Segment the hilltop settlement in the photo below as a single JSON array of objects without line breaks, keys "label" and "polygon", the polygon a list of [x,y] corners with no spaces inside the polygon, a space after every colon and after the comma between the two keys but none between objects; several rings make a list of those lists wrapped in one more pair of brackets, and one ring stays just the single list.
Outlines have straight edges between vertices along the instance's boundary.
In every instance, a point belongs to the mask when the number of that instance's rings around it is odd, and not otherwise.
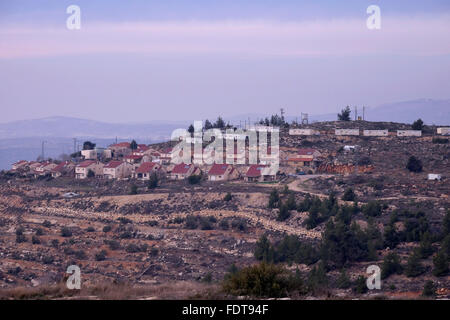
[{"label": "hilltop settlement", "polygon": [[[252,146],[246,137],[243,149],[239,149],[237,139],[231,138],[234,152],[226,153],[226,147],[211,149],[206,142],[191,151],[192,161],[173,163],[174,157],[182,157],[176,141],[145,145],[134,140],[118,142],[103,148],[96,146],[95,141],[85,141],[82,149],[63,159],[18,159],[9,170],[0,172],[0,298],[48,298],[127,299],[191,298],[210,299],[226,298],[353,299],[444,299],[450,297],[450,234],[449,185],[450,169],[449,128],[425,125],[420,121],[410,124],[343,119],[339,121],[289,124],[279,117],[272,117],[242,131],[256,130],[267,136],[267,142]],[[69,265],[79,266],[82,277],[81,290],[69,290],[66,286]],[[369,289],[367,267],[378,266],[381,273],[381,288]],[[213,127],[226,135],[225,129],[238,129],[221,123],[217,126],[208,122],[201,134]],[[279,148],[273,145],[273,127],[279,128]],[[275,160],[280,163],[277,171],[266,170]],[[251,149],[256,148],[256,161],[250,162]],[[195,140],[194,130],[190,126],[188,138]],[[202,161],[194,161],[199,149]]]}]

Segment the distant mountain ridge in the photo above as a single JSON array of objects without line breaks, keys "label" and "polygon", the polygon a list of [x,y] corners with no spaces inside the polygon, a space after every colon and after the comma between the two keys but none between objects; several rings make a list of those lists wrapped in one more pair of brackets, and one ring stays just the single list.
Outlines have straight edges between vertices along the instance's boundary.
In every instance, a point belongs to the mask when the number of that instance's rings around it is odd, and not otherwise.
[{"label": "distant mountain ridge", "polygon": [[[0,123],[0,169],[8,169],[14,161],[23,159],[28,160],[33,160],[41,154],[41,143],[45,140],[45,146],[46,156],[57,157],[62,153],[69,153],[73,151],[73,138],[77,138],[79,144],[86,140],[91,140],[101,147],[114,142],[116,138],[120,141],[135,139],[140,143],[145,143],[167,141],[175,128],[186,128],[196,119],[189,119],[185,121],[152,121],[148,123],[109,123],[100,121],[58,116],[32,120],[24,120],[6,123]],[[369,121],[378,121],[410,123],[420,118],[427,124],[450,125],[450,100],[419,99],[410,101],[386,104],[372,108],[366,108],[365,119]],[[224,117],[225,121],[229,122],[235,125],[244,124],[249,121],[252,123],[271,115],[255,114],[238,115],[233,117]],[[345,106],[341,106],[335,113],[308,116],[310,121],[333,121],[337,119],[337,113]],[[287,116],[286,120],[290,122],[296,119],[294,116]],[[362,107],[358,110],[362,114]],[[300,121],[300,115],[296,118]]]},{"label": "distant mountain ridge", "polygon": [[79,137],[87,137],[107,139],[118,137],[123,139],[130,138],[144,138],[154,140],[165,139],[174,129],[186,126],[185,122],[175,122],[167,121],[165,122],[157,121],[146,123],[108,123],[99,121],[67,117],[56,116],[47,118],[28,120],[23,120],[0,124],[0,139],[5,139],[29,137],[64,137],[68,138]]},{"label": "distant mountain ridge", "polygon": [[[450,99],[443,100],[427,99],[418,99],[415,100],[391,103],[384,104],[376,107],[366,108],[365,113],[365,120],[370,121],[396,122],[403,123],[411,123],[420,118],[428,125],[450,125]],[[311,121],[332,121],[337,119],[337,112],[332,114],[314,115],[309,116]],[[362,106],[358,106],[358,115],[362,117]],[[353,107],[351,117],[354,118],[354,110]]]},{"label": "distant mountain ridge", "polygon": [[[153,121],[146,123],[110,123],[99,121],[67,117],[57,116],[31,120],[24,120],[6,123],[0,123],[0,139],[9,139],[29,137],[63,137],[68,138],[79,137],[109,139],[113,139],[117,137],[121,139],[137,139],[141,138],[153,140],[167,139],[173,130],[179,128],[188,128],[186,127],[196,119],[189,119],[185,121]],[[427,124],[450,125],[450,100],[420,99],[416,100],[385,104],[377,107],[366,108],[365,117],[366,121],[378,121],[410,123],[420,118]],[[252,123],[271,115],[255,114],[257,113],[225,117],[225,121],[230,121],[233,125],[245,124],[249,119]],[[343,106],[334,113],[309,116],[310,121],[331,121],[336,120],[337,114]],[[287,116],[286,120],[290,122],[296,119],[300,121],[300,117]],[[363,108],[359,105],[358,111],[361,116]],[[352,108],[352,119],[354,117]]]}]

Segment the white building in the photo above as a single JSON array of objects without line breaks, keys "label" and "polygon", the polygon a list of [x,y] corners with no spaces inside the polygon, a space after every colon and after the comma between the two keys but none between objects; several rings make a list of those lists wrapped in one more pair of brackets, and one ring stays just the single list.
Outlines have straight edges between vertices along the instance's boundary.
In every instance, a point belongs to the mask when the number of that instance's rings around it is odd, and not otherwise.
[{"label": "white building", "polygon": [[450,127],[439,127],[441,128],[437,128],[437,134],[444,135],[450,135]]},{"label": "white building", "polygon": [[103,172],[104,178],[109,179],[120,179],[130,177],[132,173],[133,167],[130,163],[122,161],[111,161],[103,167]]},{"label": "white building", "polygon": [[428,175],[428,180],[440,181],[442,178],[441,174],[435,174],[431,173],[429,174]]},{"label": "white building", "polygon": [[312,129],[290,129],[289,131],[289,135],[303,135],[307,136],[316,135],[320,135],[320,132],[316,130]]},{"label": "white building", "polygon": [[103,164],[97,161],[93,160],[86,160],[78,164],[75,168],[75,178],[78,179],[85,179],[87,178],[90,171],[92,171],[93,172],[95,176],[102,176],[103,174]]},{"label": "white building", "polygon": [[397,136],[401,137],[410,136],[422,136],[422,131],[420,130],[397,130]]},{"label": "white building", "polygon": [[360,134],[359,129],[335,129],[335,135],[340,136],[358,136]]},{"label": "white building", "polygon": [[388,136],[388,130],[363,130],[363,135],[366,136]]}]

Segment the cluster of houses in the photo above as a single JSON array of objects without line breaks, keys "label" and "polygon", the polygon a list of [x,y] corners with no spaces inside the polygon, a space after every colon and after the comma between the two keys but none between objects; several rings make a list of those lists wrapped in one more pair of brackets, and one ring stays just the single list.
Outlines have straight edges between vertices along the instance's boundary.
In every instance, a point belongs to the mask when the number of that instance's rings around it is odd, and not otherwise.
[{"label": "cluster of houses", "polygon": [[[171,164],[172,148],[157,150],[145,145],[137,145],[136,149],[131,149],[131,144],[127,142],[113,144],[106,149],[81,150],[81,157],[78,162],[68,161],[57,162],[53,161],[18,161],[12,165],[12,172],[17,172],[24,176],[35,178],[49,176],[56,178],[63,176],[79,179],[95,178],[110,179],[127,179],[150,180],[154,173],[160,178],[165,178],[173,180],[182,180],[194,175],[206,174],[209,181],[222,181],[242,179],[249,182],[256,182],[273,181],[277,179],[277,174],[268,170],[268,163],[274,155],[271,155],[270,149],[264,159],[260,159],[259,164],[247,165],[220,164],[216,163],[211,165],[181,164]],[[317,165],[321,156],[320,152],[314,149],[299,149],[298,151],[285,156],[281,159],[284,164],[294,168],[303,167],[311,168]],[[243,163],[238,161],[242,155],[234,153],[234,163]]]},{"label": "cluster of houses", "polygon": [[[418,137],[422,136],[422,130],[397,130],[395,134],[395,132],[390,132],[386,129],[378,129],[374,130],[363,130],[362,133],[363,136],[372,137],[386,137],[390,135],[395,135],[399,137]],[[307,128],[295,128],[289,130],[289,134],[294,136],[298,135],[303,136],[308,136],[321,135],[321,131]],[[334,131],[334,135],[339,136],[359,136],[361,133],[359,128],[349,129],[340,129],[336,128]],[[446,127],[441,127],[436,129],[436,133],[439,135],[450,135],[450,128]]]}]

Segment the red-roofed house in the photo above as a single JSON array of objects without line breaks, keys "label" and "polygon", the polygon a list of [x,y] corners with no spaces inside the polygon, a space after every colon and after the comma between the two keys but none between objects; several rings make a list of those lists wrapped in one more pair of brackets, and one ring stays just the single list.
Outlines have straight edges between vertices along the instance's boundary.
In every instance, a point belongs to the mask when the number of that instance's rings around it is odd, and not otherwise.
[{"label": "red-roofed house", "polygon": [[69,161],[64,161],[60,163],[55,167],[51,170],[51,173],[52,177],[56,178],[61,176],[64,175],[73,174],[74,172],[75,165],[73,162]]},{"label": "red-roofed house", "polygon": [[152,174],[155,173],[159,176],[163,174],[164,174],[163,170],[160,164],[153,162],[144,162],[134,171],[133,176],[134,178],[142,180],[149,180]]},{"label": "red-roofed house", "polygon": [[149,147],[145,145],[138,145],[138,147],[137,149],[132,151],[132,155],[143,156],[148,154],[152,152],[151,151],[150,147]]},{"label": "red-roofed house", "polygon": [[26,160],[22,160],[17,162],[12,165],[12,170],[17,170],[17,169],[25,167],[28,163]]},{"label": "red-roofed house", "polygon": [[28,167],[30,172],[34,172],[34,168],[35,170],[39,165],[40,167],[41,163],[37,161],[31,161],[28,163]]},{"label": "red-roofed house", "polygon": [[89,171],[93,172],[95,176],[102,176],[103,174],[103,164],[97,161],[93,160],[86,160],[78,164],[75,168],[75,178],[78,179],[85,179],[88,177]]},{"label": "red-roofed house", "polygon": [[192,164],[188,164],[180,163],[182,164],[175,165],[171,172],[169,176],[171,180],[180,180],[185,179],[192,175],[199,175],[202,171],[197,167]]},{"label": "red-roofed house", "polygon": [[34,174],[36,177],[39,176],[43,176],[50,173],[52,169],[56,167],[58,165],[56,164],[48,161],[44,161],[38,166],[34,169]]},{"label": "red-roofed house", "polygon": [[290,165],[296,167],[311,167],[314,162],[317,158],[321,156],[321,154],[318,150],[314,149],[299,149],[297,153],[297,155],[292,156],[288,156],[286,160],[289,166]]},{"label": "red-roofed house", "polygon": [[136,164],[140,163],[143,158],[143,156],[137,155],[128,155],[124,157],[124,159],[127,163],[132,164]]},{"label": "red-roofed house", "polygon": [[162,150],[161,149],[159,159],[161,164],[168,164],[171,162],[172,158],[172,153],[173,149],[171,148],[166,148]]},{"label": "red-roofed house", "polygon": [[132,165],[126,162],[122,161],[113,160],[106,164],[103,168],[103,172],[104,178],[109,179],[120,179],[130,177],[132,173],[133,167]]},{"label": "red-roofed house", "polygon": [[115,158],[120,157],[122,157],[131,153],[131,147],[129,142],[123,142],[115,144],[109,146],[108,149],[110,149],[113,153]]},{"label": "red-roofed house", "polygon": [[270,172],[269,167],[270,166],[265,165],[255,164],[250,166],[245,176],[245,181],[250,182],[255,182],[274,181],[276,178],[276,172],[275,174]]},{"label": "red-roofed house", "polygon": [[220,181],[231,180],[235,179],[239,177],[239,173],[232,165],[228,164],[213,164],[209,171],[208,172],[208,180],[211,181]]}]

